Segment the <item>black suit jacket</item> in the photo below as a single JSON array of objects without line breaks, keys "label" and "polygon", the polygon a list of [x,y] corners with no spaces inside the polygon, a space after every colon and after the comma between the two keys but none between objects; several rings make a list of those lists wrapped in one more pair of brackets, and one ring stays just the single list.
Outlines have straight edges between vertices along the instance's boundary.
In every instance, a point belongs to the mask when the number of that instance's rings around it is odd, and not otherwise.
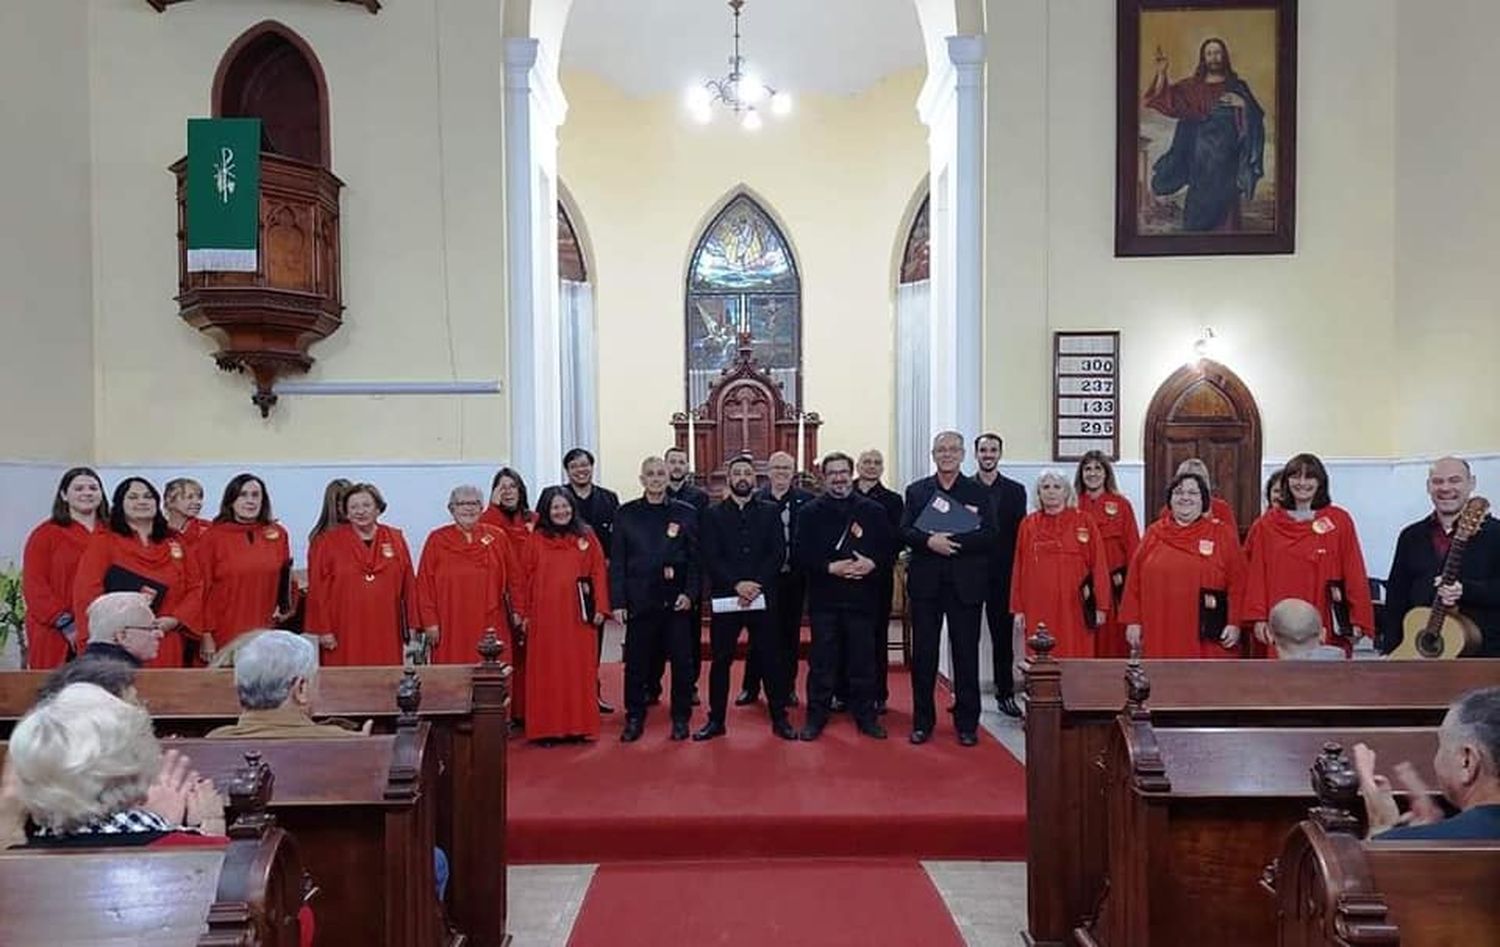
[{"label": "black suit jacket", "polygon": [[608,559],[612,553],[614,522],[620,505],[618,494],[595,483],[588,498],[580,498],[570,483],[562,485],[573,497],[577,504],[580,516],[594,531],[599,538],[604,556]]},{"label": "black suit jacket", "polygon": [[987,490],[975,480],[960,474],[947,493],[957,502],[977,512],[981,520],[979,529],[952,537],[961,550],[952,557],[939,556],[927,547],[930,534],[915,527],[915,523],[940,488],[935,475],[917,481],[906,488],[905,507],[901,524],[901,539],[911,550],[907,582],[909,595],[915,598],[938,598],[944,581],[950,582],[960,602],[971,605],[983,603],[989,579],[990,560],[996,540],[995,511]]},{"label": "black suit jacket", "polygon": [[710,498],[707,492],[690,482],[685,481],[681,489],[675,491],[668,485],[668,496],[672,499],[689,504],[696,510],[700,512],[710,504]]},{"label": "black suit jacket", "polygon": [[615,518],[613,554],[609,561],[611,603],[633,615],[671,609],[680,593],[696,600],[701,592],[698,551],[698,513],[690,505],[668,498],[663,503],[651,504],[643,497],[622,505]]},{"label": "black suit jacket", "polygon": [[813,494],[794,485],[779,499],[772,494],[769,487],[756,491],[755,497],[776,507],[779,516],[785,512],[786,520],[783,524],[786,544],[784,565],[789,566],[792,570],[796,569],[794,554],[797,538],[797,521],[800,510],[815,498]]},{"label": "black suit jacket", "polygon": [[769,607],[776,579],[785,558],[785,545],[779,510],[774,504],[752,497],[742,509],[731,497],[711,506],[700,515],[700,532],[703,567],[709,578],[710,594],[715,597],[733,596],[735,583],[746,580],[758,582],[766,592]]},{"label": "black suit jacket", "polygon": [[1025,488],[1018,482],[1000,474],[992,485],[987,486],[975,476],[974,481],[989,493],[994,509],[996,536],[991,552],[991,583],[1000,599],[1008,608],[1011,580],[1018,530],[1027,513],[1028,502]]},{"label": "black suit jacket", "polygon": [[[880,569],[889,569],[896,552],[895,536],[883,507],[857,492],[842,500],[826,494],[806,504],[799,512],[797,526],[796,566],[807,574],[810,609],[875,608],[883,591],[874,578]],[[878,571],[862,579],[843,579],[829,574],[828,566],[836,561],[854,559],[856,552],[874,561]]]},{"label": "black suit jacket", "polygon": [[[1402,623],[1406,612],[1412,607],[1432,605],[1435,597],[1434,579],[1441,574],[1443,565],[1432,542],[1435,519],[1430,516],[1405,527],[1399,535],[1388,579],[1386,601],[1381,620],[1381,649],[1387,653],[1400,645],[1404,638]],[[1467,543],[1459,575],[1463,588],[1458,611],[1474,620],[1483,633],[1483,656],[1500,658],[1500,523],[1488,516],[1479,530]]]}]

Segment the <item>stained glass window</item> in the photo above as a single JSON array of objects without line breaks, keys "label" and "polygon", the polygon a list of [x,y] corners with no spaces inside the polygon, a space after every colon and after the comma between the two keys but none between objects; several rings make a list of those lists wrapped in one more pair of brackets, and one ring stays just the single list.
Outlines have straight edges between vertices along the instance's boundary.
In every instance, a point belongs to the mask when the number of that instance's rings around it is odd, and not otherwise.
[{"label": "stained glass window", "polygon": [[900,278],[902,284],[916,283],[930,278],[930,241],[929,210],[930,196],[924,198],[912,223],[908,236],[903,256]]},{"label": "stained glass window", "polygon": [[697,407],[705,401],[710,383],[736,356],[739,332],[749,332],[758,363],[782,385],[784,398],[791,405],[800,406],[800,277],[789,244],[767,213],[751,198],[742,194],[731,201],[710,223],[693,254],[687,285],[686,326],[689,407]]},{"label": "stained glass window", "polygon": [[560,200],[557,205],[558,221],[558,263],[559,279],[581,283],[588,281],[586,268],[574,226],[563,204]]}]

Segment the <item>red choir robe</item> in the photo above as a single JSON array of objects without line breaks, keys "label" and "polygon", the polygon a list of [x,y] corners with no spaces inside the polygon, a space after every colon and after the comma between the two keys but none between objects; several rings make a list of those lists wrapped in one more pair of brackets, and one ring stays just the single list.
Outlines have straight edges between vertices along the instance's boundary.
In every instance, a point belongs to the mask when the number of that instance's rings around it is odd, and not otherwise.
[{"label": "red choir robe", "polygon": [[282,523],[246,524],[228,522],[214,524],[194,549],[205,577],[204,601],[205,631],[213,633],[217,648],[225,648],[243,632],[274,627],[273,617],[280,601],[283,571],[289,566],[291,556],[288,535]]},{"label": "red choir robe", "polygon": [[[1237,520],[1232,508],[1225,500],[1217,496],[1212,496],[1210,506],[1210,516],[1228,524],[1238,536],[1238,529]],[[1158,516],[1170,515],[1170,506],[1163,506],[1158,512]]]},{"label": "red choir robe", "polygon": [[1093,598],[1090,609],[1111,613],[1109,575],[1101,535],[1091,516],[1075,508],[1066,508],[1055,515],[1036,510],[1023,520],[1018,532],[1011,587],[1011,612],[1024,615],[1028,637],[1043,623],[1057,643],[1053,653],[1057,658],[1091,658],[1096,656],[1095,631],[1088,628],[1084,619],[1083,585],[1089,582]]},{"label": "red choir robe", "polygon": [[[1107,567],[1110,573],[1111,593],[1110,603],[1112,608],[1117,608],[1123,595],[1125,577],[1140,541],[1140,534],[1132,504],[1122,495],[1105,492],[1096,499],[1085,492],[1078,497],[1079,509],[1092,516],[1098,526],[1105,553]],[[1129,652],[1124,633],[1124,624],[1112,613],[1110,618],[1095,634],[1096,656],[1103,658],[1127,657]]]},{"label": "red choir robe", "polygon": [[419,627],[415,576],[409,551],[401,530],[378,523],[372,542],[366,543],[351,524],[343,524],[319,536],[316,555],[310,553],[308,615],[310,632],[335,636],[337,648],[323,652],[324,662],[336,666],[402,665],[405,632]]},{"label": "red choir robe", "polygon": [[441,635],[432,655],[432,663],[471,664],[478,662],[478,645],[486,630],[492,629],[504,644],[503,658],[509,660],[512,648],[507,602],[514,599],[510,586],[514,560],[509,537],[499,528],[479,522],[470,533],[453,523],[433,531],[424,543],[417,575],[419,617],[423,628],[437,626]]},{"label": "red choir robe", "polygon": [[1242,643],[1248,630],[1241,625],[1245,598],[1246,567],[1235,530],[1228,523],[1207,515],[1185,526],[1177,523],[1169,513],[1150,525],[1129,569],[1119,620],[1123,625],[1141,624],[1143,654],[1153,658],[1227,658],[1240,656],[1241,644],[1227,650],[1220,642],[1200,640],[1200,604],[1205,591],[1227,598],[1227,624],[1241,627]]},{"label": "red choir robe", "polygon": [[94,534],[80,561],[73,589],[74,612],[81,642],[87,639],[87,606],[105,591],[105,576],[112,565],[165,585],[166,590],[155,610],[157,618],[176,618],[179,623],[177,628],[162,635],[157,658],[148,663],[148,667],[178,668],[183,665],[183,635],[196,637],[203,624],[203,581],[197,558],[175,534],[161,542],[147,543],[134,534],[123,536],[106,529]]},{"label": "red choir robe", "polygon": [[[57,620],[65,613],[74,614],[76,631],[81,616],[74,612],[73,587],[79,564],[93,534],[89,528],[75,521],[64,527],[49,519],[35,528],[28,537],[23,553],[22,592],[26,607],[25,624],[28,644],[28,666],[32,669],[50,669],[65,663],[70,655],[66,638],[56,627]],[[77,639],[80,651],[86,644],[86,635]]]},{"label": "red choir robe", "polygon": [[[1313,605],[1324,619],[1325,641],[1334,637],[1329,582],[1342,582],[1350,623],[1368,635],[1374,633],[1374,617],[1367,573],[1353,519],[1339,506],[1330,505],[1317,511],[1310,521],[1298,521],[1286,510],[1278,507],[1267,511],[1252,527],[1246,544],[1254,551],[1249,561],[1245,613],[1246,622],[1266,621],[1272,606],[1286,598],[1300,598]],[[1348,653],[1352,651],[1352,638],[1338,638],[1329,643],[1337,643]]]},{"label": "red choir robe", "polygon": [[[534,512],[528,511],[513,516],[494,505],[489,505],[481,516],[481,523],[498,526],[511,540],[513,570],[511,574],[512,609],[523,618],[529,615],[528,597],[530,588],[529,566],[530,558],[529,546],[538,516]],[[511,693],[511,717],[522,721],[525,717],[525,698],[526,640],[524,636],[517,640],[508,642],[510,649],[502,654],[502,659],[512,664]]]},{"label": "red choir robe", "polygon": [[607,572],[601,545],[591,529],[581,535],[568,532],[554,537],[537,531],[529,544],[530,588],[529,594],[530,610],[527,637],[527,659],[525,733],[528,740],[574,736],[597,739],[600,727],[596,688],[598,665],[595,627],[581,616],[578,580],[585,577],[593,581],[595,613],[609,615],[610,607]]},{"label": "red choir robe", "polygon": [[194,549],[208,533],[214,524],[211,520],[197,517],[186,520],[181,530],[173,530],[174,534],[182,540],[188,549]]}]

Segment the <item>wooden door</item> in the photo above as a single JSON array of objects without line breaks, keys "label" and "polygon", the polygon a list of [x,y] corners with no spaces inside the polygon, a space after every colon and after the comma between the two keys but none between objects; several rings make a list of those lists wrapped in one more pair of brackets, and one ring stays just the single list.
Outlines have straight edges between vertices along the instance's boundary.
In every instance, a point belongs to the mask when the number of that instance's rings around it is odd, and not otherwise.
[{"label": "wooden door", "polygon": [[1232,372],[1216,362],[1204,360],[1176,371],[1157,391],[1148,410],[1144,427],[1146,521],[1165,505],[1165,489],[1182,460],[1198,457],[1209,467],[1214,493],[1224,498],[1235,512],[1242,537],[1260,513],[1261,424],[1258,408],[1246,385]]}]

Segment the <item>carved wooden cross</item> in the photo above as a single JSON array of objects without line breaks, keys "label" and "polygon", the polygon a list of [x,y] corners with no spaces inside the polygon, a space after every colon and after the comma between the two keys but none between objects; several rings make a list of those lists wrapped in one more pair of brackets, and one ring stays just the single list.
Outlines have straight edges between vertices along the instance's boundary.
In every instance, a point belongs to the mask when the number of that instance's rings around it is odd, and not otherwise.
[{"label": "carved wooden cross", "polygon": [[[750,443],[750,422],[764,420],[765,416],[762,405],[750,387],[742,387],[726,401],[724,415],[727,420],[739,421],[741,430],[740,447],[745,449]],[[740,409],[735,413],[734,408]]]}]

